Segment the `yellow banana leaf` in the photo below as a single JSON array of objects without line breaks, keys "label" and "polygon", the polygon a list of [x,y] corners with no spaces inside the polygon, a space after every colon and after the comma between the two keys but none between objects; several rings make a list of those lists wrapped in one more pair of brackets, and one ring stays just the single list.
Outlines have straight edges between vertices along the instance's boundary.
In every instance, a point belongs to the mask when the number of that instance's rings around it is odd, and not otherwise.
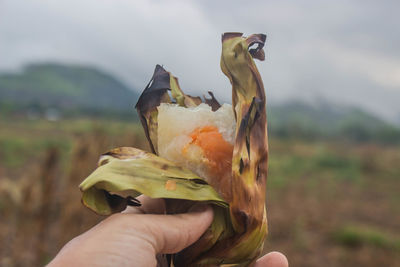
[{"label": "yellow banana leaf", "polygon": [[[262,250],[267,231],[267,222],[265,204],[265,188],[267,175],[268,145],[265,93],[262,80],[253,59],[265,60],[263,48],[266,36],[262,34],[255,34],[246,38],[240,33],[224,33],[222,37],[221,69],[232,84],[232,106],[236,121],[235,141],[232,158],[232,168],[224,179],[229,179],[227,187],[212,188],[213,181],[207,181],[193,172],[165,159],[157,156],[158,116],[157,107],[162,103],[175,103],[183,107],[194,107],[203,102],[202,98],[185,95],[179,86],[178,79],[158,64],[152,78],[140,97],[136,107],[153,154],[132,148],[117,148],[103,155],[99,162],[99,167],[79,186],[83,193],[82,202],[89,208],[100,214],[106,215],[124,210],[127,205],[141,205],[135,198],[141,194],[156,198],[166,198],[167,213],[171,214],[185,212],[196,202],[205,202],[213,205],[215,217],[211,226],[195,244],[172,256],[173,266],[248,266],[254,262]],[[204,98],[204,103],[209,104],[214,112],[221,106],[210,91],[211,99]]]},{"label": "yellow banana leaf", "polygon": [[[181,167],[167,160],[150,153],[138,149],[127,147],[123,147],[114,149],[102,156],[99,162],[99,167],[86,179],[81,183],[80,188],[83,193],[82,200],[84,205],[102,215],[107,215],[124,210],[128,204],[135,205],[134,198],[142,194],[155,198],[161,198],[182,199],[194,201],[204,201],[211,202],[226,208],[228,205],[223,199],[219,197],[215,190],[202,179],[189,170]],[[127,197],[122,197],[119,195],[127,195]]]}]

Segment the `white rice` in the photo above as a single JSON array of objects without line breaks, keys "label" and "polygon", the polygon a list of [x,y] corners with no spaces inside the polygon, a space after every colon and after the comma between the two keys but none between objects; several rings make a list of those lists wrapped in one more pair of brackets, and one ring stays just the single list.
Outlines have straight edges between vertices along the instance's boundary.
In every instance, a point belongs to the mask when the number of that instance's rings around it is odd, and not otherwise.
[{"label": "white rice", "polygon": [[201,149],[194,145],[190,145],[185,155],[181,152],[192,140],[189,135],[197,128],[207,126],[216,126],[225,140],[233,145],[234,141],[235,125],[235,120],[232,106],[228,104],[223,104],[217,111],[213,112],[210,106],[203,103],[196,107],[192,108],[181,107],[175,104],[161,104],[158,108],[158,152],[160,156],[170,160],[188,168],[203,177],[207,178],[207,160],[204,156]]}]

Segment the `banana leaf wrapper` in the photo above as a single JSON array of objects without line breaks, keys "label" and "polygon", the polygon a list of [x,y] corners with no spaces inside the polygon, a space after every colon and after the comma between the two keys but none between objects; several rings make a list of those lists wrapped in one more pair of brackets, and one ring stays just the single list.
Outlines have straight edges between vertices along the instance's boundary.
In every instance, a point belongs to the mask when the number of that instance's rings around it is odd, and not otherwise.
[{"label": "banana leaf wrapper", "polygon": [[124,147],[111,150],[100,157],[99,167],[80,184],[83,204],[98,214],[107,215],[122,211],[129,205],[140,205],[136,197],[143,194],[153,198],[165,198],[167,213],[172,214],[186,212],[194,203],[202,202],[211,204],[214,209],[214,221],[210,227],[197,242],[179,253],[170,256],[168,264],[176,266],[251,266],[262,250],[267,231],[267,222],[265,204],[265,187],[267,175],[268,146],[265,93],[262,80],[253,59],[265,60],[263,48],[266,36],[262,34],[255,34],[246,38],[240,33],[224,33],[222,37],[221,69],[232,84],[232,105],[236,120],[236,128],[231,170],[226,170],[231,174],[226,176],[228,187],[218,187],[216,181],[207,181],[191,171],[158,156],[157,138],[158,114],[157,107],[162,103],[175,103],[184,107],[194,107],[203,102],[211,106],[213,112],[221,106],[210,91],[210,98],[193,97],[185,94],[179,86],[178,79],[157,64],[152,78],[140,97],[136,107],[152,152],[150,153],[134,148]]}]

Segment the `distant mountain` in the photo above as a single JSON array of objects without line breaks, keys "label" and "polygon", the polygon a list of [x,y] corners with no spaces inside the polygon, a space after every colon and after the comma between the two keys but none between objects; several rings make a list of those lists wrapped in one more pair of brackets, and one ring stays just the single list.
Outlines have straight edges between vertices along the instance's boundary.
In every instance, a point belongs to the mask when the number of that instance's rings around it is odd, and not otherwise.
[{"label": "distant mountain", "polygon": [[138,98],[138,93],[130,89],[111,75],[92,67],[71,65],[66,65],[49,63],[47,64],[35,64],[26,66],[21,73],[5,74],[0,74],[0,103],[9,107],[22,108],[46,109],[50,108],[59,110],[63,112],[103,112],[107,113],[132,111],[135,103]]},{"label": "distant mountain", "polygon": [[[0,74],[0,114],[13,113],[28,115],[37,112],[50,119],[60,116],[107,116],[115,118],[131,118],[135,116],[134,106],[138,98],[139,93],[130,89],[111,75],[92,67],[71,65],[53,64],[35,64],[27,66],[21,73],[7,74]],[[357,141],[376,141],[390,143],[400,143],[400,129],[385,122],[379,118],[359,109],[351,107],[339,107],[326,102],[312,105],[300,102],[289,102],[268,106],[268,118],[270,134],[286,138],[301,138],[305,139],[326,138],[345,138]]]},{"label": "distant mountain", "polygon": [[373,140],[385,143],[400,143],[400,128],[386,122],[381,119],[362,110],[354,107],[338,106],[328,103],[321,103],[312,105],[301,102],[292,101],[275,105],[269,106],[268,111],[269,129],[272,134],[284,137],[299,137],[311,139],[320,138],[330,138],[345,137],[354,141],[369,141]]}]

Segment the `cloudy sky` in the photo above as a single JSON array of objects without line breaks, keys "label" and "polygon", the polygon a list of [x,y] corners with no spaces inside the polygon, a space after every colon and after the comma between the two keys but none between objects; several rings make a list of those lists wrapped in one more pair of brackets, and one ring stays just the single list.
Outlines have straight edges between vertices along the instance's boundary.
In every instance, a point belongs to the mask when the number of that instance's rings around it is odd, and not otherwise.
[{"label": "cloudy sky", "polygon": [[155,64],[159,63],[179,77],[182,88],[192,94],[202,94],[211,88],[219,98],[230,101],[230,85],[219,69],[220,37],[224,31],[240,31],[246,34],[267,33],[266,61],[258,64],[265,84],[269,101],[305,100],[310,102],[321,100],[342,104],[359,106],[393,121],[400,121],[400,42],[399,1],[340,0],[332,1],[188,1],[74,0],[0,0],[0,71],[18,71],[24,64],[41,61],[51,61],[94,65],[119,77],[129,86],[141,90],[151,77]]}]

